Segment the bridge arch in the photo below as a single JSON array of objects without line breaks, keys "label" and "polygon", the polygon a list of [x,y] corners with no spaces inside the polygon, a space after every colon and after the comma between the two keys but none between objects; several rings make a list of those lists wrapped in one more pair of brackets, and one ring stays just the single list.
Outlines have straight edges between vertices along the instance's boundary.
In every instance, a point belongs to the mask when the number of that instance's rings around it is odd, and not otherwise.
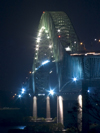
[{"label": "bridge arch", "polygon": [[[61,74],[62,68],[61,66],[63,66],[64,55],[66,51],[72,53],[78,52],[82,50],[82,46],[80,45],[79,40],[77,36],[70,20],[68,16],[64,12],[60,11],[51,11],[53,12],[44,11],[42,15],[40,20],[37,34],[36,43],[35,53],[33,67],[33,73],[35,73],[39,67],[39,69],[40,69],[42,62],[46,60],[50,60],[51,62],[55,62],[56,67],[56,71],[58,75],[58,77],[59,89],[61,86],[61,78],[62,78]],[[34,86],[33,84],[34,87],[32,88],[36,88],[35,87],[33,82]]]}]

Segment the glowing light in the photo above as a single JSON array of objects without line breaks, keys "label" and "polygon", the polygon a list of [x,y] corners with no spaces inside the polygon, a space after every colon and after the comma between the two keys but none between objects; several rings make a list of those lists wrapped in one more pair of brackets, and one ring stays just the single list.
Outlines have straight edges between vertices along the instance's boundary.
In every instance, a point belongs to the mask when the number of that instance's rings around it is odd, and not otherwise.
[{"label": "glowing light", "polygon": [[45,11],[42,12],[45,13]]},{"label": "glowing light", "polygon": [[36,45],[37,49],[39,46],[40,45]]},{"label": "glowing light", "polygon": [[35,70],[38,70],[38,68],[35,68]]},{"label": "glowing light", "polygon": [[21,96],[22,95],[18,95],[19,99]]},{"label": "glowing light", "polygon": [[35,59],[37,59],[36,56]]},{"label": "glowing light", "polygon": [[51,61],[47,60],[43,62],[42,61],[42,65],[46,64],[50,62]]},{"label": "glowing light", "polygon": [[74,41],[74,44],[76,44],[76,41]]},{"label": "glowing light", "polygon": [[99,41],[100,43],[100,38]]},{"label": "glowing light", "polygon": [[51,37],[47,36],[47,40],[48,39]]},{"label": "glowing light", "polygon": [[90,90],[87,90],[87,92],[90,92]]},{"label": "glowing light", "polygon": [[53,57],[53,56],[52,55],[52,57]]},{"label": "glowing light", "polygon": [[34,71],[31,73],[34,74]]},{"label": "glowing light", "polygon": [[46,33],[48,33],[48,30],[45,30]]},{"label": "glowing light", "polygon": [[40,37],[38,37],[37,40],[37,42],[40,42]]},{"label": "glowing light", "polygon": [[52,48],[52,45],[49,45],[49,48]]},{"label": "glowing light", "polygon": [[33,72],[29,71],[30,74]]},{"label": "glowing light", "polygon": [[60,29],[58,29],[58,32],[60,32]]},{"label": "glowing light", "polygon": [[16,94],[15,93],[15,95],[16,95]]},{"label": "glowing light", "polygon": [[22,88],[22,92],[26,91],[24,90],[26,89]]},{"label": "glowing light", "polygon": [[69,46],[64,49],[67,51],[71,51],[71,48]]},{"label": "glowing light", "polygon": [[97,41],[97,39],[94,39],[94,41]]},{"label": "glowing light", "polygon": [[39,32],[38,36],[40,37],[41,36],[41,32]]},{"label": "glowing light", "polygon": [[74,81],[76,81],[78,79],[74,77],[73,80]]},{"label": "glowing light", "polygon": [[42,27],[43,31],[45,28],[43,25]]},{"label": "glowing light", "polygon": [[58,37],[61,38],[60,34]]},{"label": "glowing light", "polygon": [[52,71],[48,72],[51,73],[52,73]]},{"label": "glowing light", "polygon": [[49,91],[52,96],[54,93],[54,92],[55,91],[51,90]]},{"label": "glowing light", "polygon": [[39,49],[40,48],[36,48],[37,52]]},{"label": "glowing light", "polygon": [[80,41],[80,45],[83,45],[82,41],[81,43]]}]

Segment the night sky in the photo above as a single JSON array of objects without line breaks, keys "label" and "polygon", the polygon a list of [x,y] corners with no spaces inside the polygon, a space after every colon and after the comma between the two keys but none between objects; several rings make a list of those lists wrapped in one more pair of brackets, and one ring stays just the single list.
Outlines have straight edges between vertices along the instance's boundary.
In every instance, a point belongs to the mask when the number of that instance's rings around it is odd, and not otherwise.
[{"label": "night sky", "polygon": [[23,83],[28,75],[29,77],[29,71],[31,71],[33,62],[35,40],[37,32],[39,21],[43,11],[63,11],[69,16],[77,34],[80,40],[81,41],[85,44],[86,48],[90,50],[99,50],[100,48],[100,43],[94,41],[95,38],[100,39],[100,0],[1,0],[0,3],[0,90],[9,90],[17,92],[22,86],[22,81]]}]

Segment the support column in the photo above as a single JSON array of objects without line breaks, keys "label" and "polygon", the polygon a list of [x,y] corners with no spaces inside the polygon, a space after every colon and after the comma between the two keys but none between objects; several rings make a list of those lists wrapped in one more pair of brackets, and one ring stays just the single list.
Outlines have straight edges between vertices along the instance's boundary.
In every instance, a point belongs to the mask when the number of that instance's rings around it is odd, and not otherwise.
[{"label": "support column", "polygon": [[62,123],[63,125],[63,100],[62,96],[57,96],[57,123]]},{"label": "support column", "polygon": [[50,119],[50,98],[51,97],[47,96],[46,101],[46,116],[47,120]]},{"label": "support column", "polygon": [[92,84],[90,83],[92,82],[83,80],[82,83],[82,107],[83,105],[82,110],[82,133],[88,133],[89,129],[89,117],[88,110],[89,112],[88,103],[88,94],[87,89],[88,91],[88,86]]},{"label": "support column", "polygon": [[35,95],[33,98],[33,116],[36,120],[37,118],[37,97]]},{"label": "support column", "polygon": [[82,95],[79,95],[78,98],[78,108],[79,106],[78,110],[78,114],[77,118],[78,126],[79,131],[82,131]]}]

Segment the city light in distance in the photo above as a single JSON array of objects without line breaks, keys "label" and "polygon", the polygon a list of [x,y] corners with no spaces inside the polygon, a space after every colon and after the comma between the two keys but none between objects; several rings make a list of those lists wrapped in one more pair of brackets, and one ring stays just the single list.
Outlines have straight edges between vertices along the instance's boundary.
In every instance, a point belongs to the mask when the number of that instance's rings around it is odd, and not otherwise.
[{"label": "city light in distance", "polygon": [[43,62],[42,61],[42,65],[46,64],[50,62],[51,61],[47,60]]}]

